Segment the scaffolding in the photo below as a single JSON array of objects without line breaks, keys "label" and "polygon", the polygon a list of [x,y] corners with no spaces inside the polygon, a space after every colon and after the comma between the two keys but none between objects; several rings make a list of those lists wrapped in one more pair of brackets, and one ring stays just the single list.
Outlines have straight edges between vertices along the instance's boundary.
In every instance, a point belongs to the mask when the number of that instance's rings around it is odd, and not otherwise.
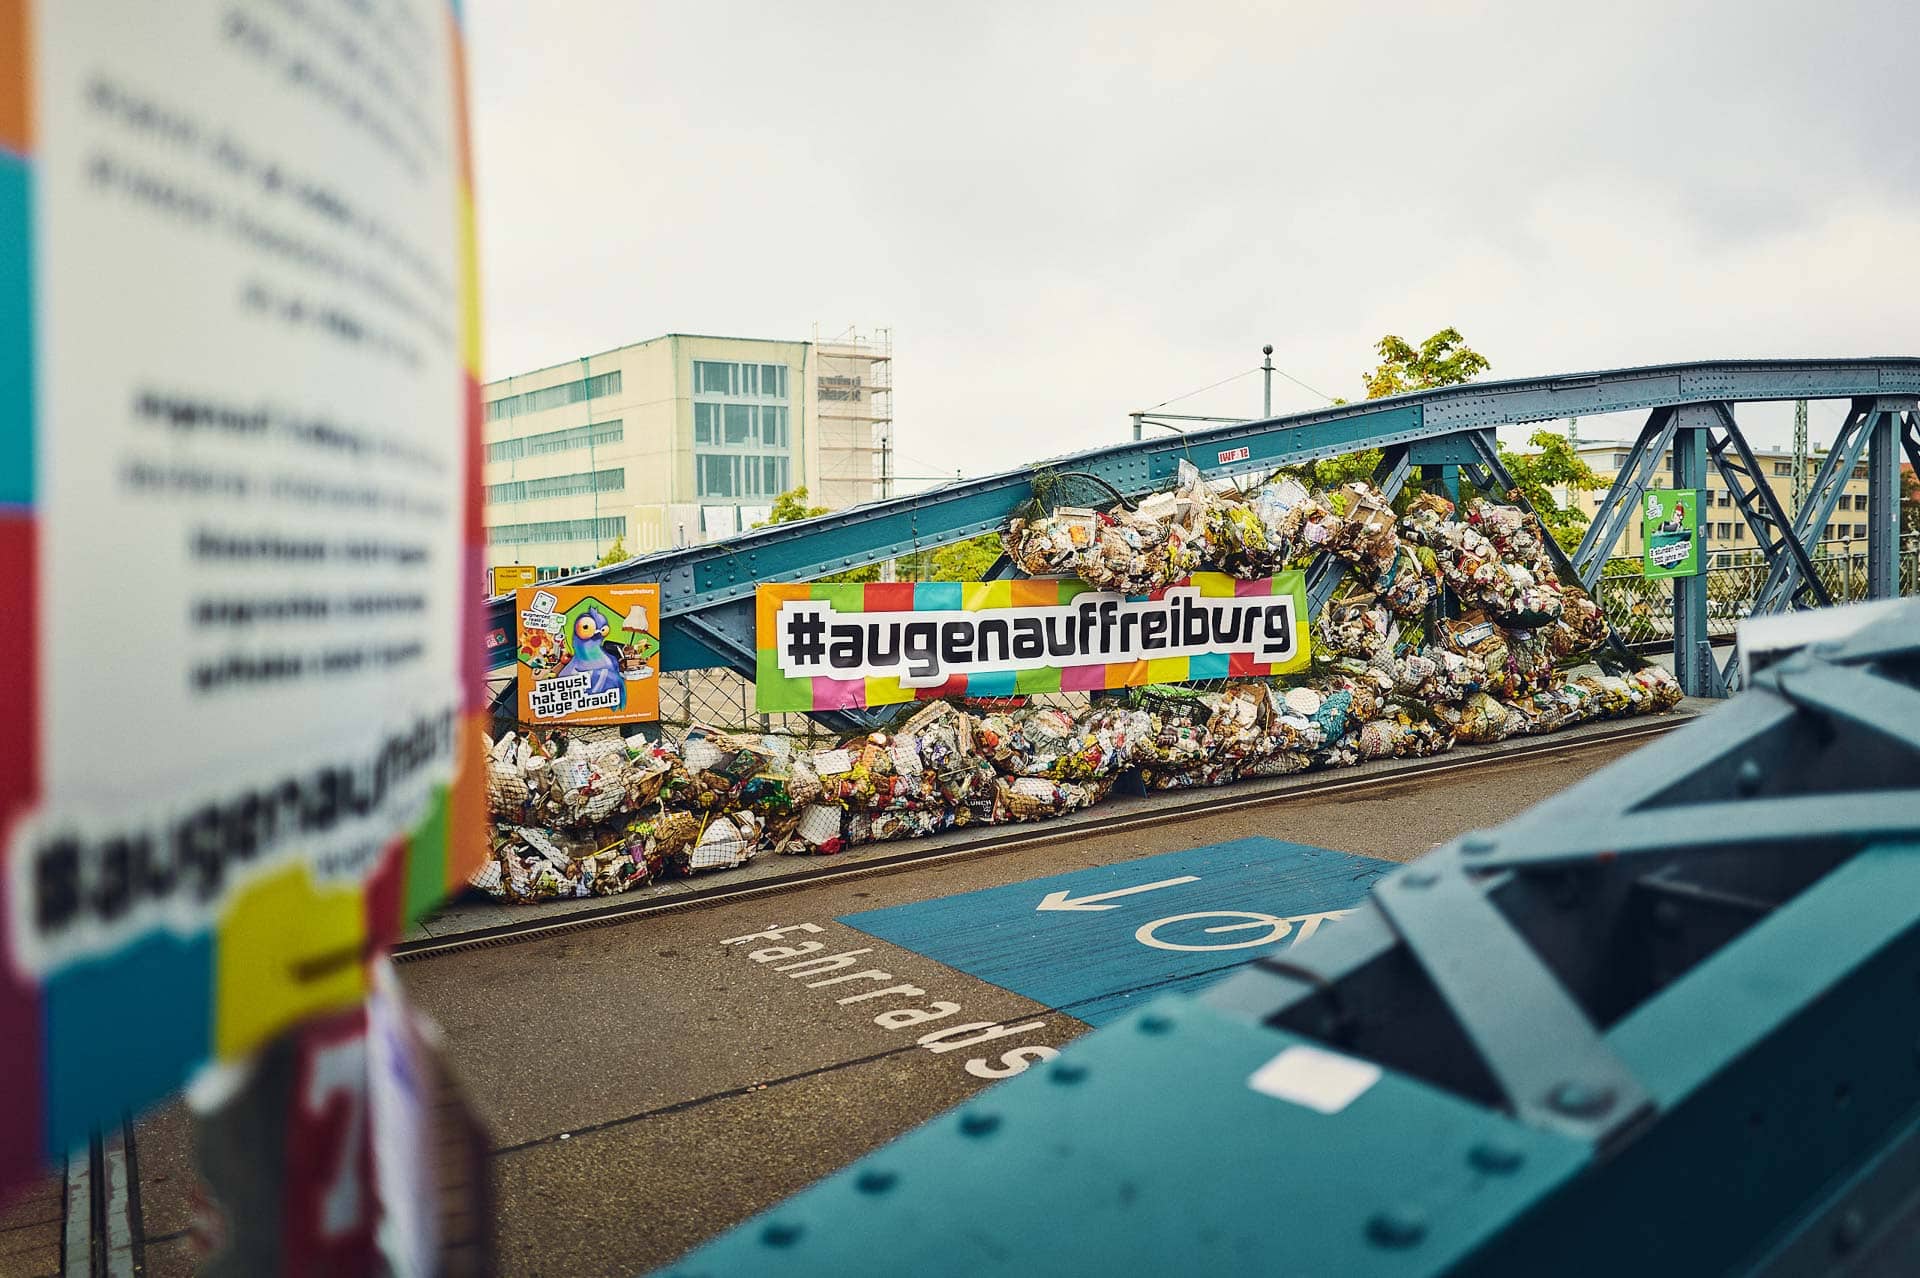
[{"label": "scaffolding", "polygon": [[812,333],[816,362],[814,414],[818,433],[819,461],[812,500],[833,509],[893,496],[893,412],[890,329],[876,329],[864,334],[853,326],[826,337],[817,322]]}]

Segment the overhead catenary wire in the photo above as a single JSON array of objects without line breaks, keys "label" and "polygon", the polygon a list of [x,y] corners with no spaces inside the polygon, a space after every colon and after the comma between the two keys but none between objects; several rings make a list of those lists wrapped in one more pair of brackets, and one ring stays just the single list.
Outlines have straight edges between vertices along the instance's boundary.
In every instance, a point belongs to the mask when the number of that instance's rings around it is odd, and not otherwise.
[{"label": "overhead catenary wire", "polygon": [[[1253,373],[1265,371],[1263,366],[1254,366],[1216,382],[1159,402],[1140,412],[1144,414],[1230,383]],[[1272,371],[1285,379],[1331,404],[1340,402],[1336,398],[1275,366]]]},{"label": "overhead catenary wire", "polygon": [[1149,407],[1146,412],[1183,400],[1227,384],[1261,370],[1260,366],[1254,366],[1213,383],[1159,402]]}]

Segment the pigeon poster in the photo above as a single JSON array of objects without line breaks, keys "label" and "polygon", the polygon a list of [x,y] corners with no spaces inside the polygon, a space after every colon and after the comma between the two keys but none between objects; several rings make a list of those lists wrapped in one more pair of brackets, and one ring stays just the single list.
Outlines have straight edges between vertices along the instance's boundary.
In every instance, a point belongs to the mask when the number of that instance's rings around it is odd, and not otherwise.
[{"label": "pigeon poster", "polygon": [[516,591],[518,699],[521,722],[532,724],[610,724],[657,720],[659,716],[658,673],[659,585],[658,584],[526,587]]}]

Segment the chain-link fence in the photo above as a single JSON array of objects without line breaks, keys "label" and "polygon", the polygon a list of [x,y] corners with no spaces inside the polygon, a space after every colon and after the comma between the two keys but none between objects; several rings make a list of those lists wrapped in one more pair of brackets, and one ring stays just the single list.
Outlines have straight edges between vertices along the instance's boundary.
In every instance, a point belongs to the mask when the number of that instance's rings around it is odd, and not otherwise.
[{"label": "chain-link fence", "polygon": [[[1616,630],[1628,644],[1655,644],[1673,639],[1673,592],[1671,580],[1644,578],[1640,557],[1628,556],[1607,560],[1599,583],[1598,600]],[[1768,574],[1768,564],[1758,551],[1715,551],[1705,577],[1708,600],[1708,636],[1731,639],[1740,621],[1749,615]],[[1838,540],[1819,544],[1812,557],[1816,574],[1836,604],[1867,598],[1867,551],[1864,542]],[[1920,594],[1920,533],[1909,533],[1901,539],[1896,568],[1898,594],[1905,596]]]},{"label": "chain-link fence", "polygon": [[[633,726],[627,731],[679,744],[694,726],[788,739],[796,750],[831,748],[848,734],[803,713],[766,714],[756,711],[753,680],[728,667],[662,673],[660,680],[660,722]],[[1598,599],[1615,631],[1629,644],[1651,646],[1672,641],[1672,581],[1643,578],[1641,558],[1629,556],[1608,560],[1599,583]],[[1767,575],[1767,564],[1757,551],[1717,552],[1706,574],[1709,635],[1730,638],[1741,619],[1748,616]],[[1836,603],[1866,597],[1867,554],[1862,543],[1836,541],[1819,545],[1813,558],[1817,573]],[[1900,594],[1920,595],[1920,532],[1902,538],[1897,569]],[[1093,698],[1087,693],[1052,693],[1023,697],[1022,704],[1053,705],[1076,715],[1085,711]],[[1228,680],[1186,684],[1185,691],[1192,695],[1221,690]],[[1417,621],[1403,627],[1402,639],[1419,640]],[[495,735],[515,727],[509,716],[495,723]],[[967,704],[976,712],[990,707],[990,703]],[[912,705],[898,708],[901,715],[912,713]]]}]

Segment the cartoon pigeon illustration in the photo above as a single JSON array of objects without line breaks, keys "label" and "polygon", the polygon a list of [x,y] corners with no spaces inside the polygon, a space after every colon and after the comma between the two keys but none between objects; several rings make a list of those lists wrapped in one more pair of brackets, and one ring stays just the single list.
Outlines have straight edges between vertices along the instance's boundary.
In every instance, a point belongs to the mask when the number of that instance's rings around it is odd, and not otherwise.
[{"label": "cartoon pigeon illustration", "polygon": [[585,673],[589,678],[589,691],[596,694],[619,688],[624,698],[624,688],[617,660],[604,646],[609,630],[608,618],[598,609],[590,607],[576,618],[573,628],[573,656],[560,671],[561,677]]}]

